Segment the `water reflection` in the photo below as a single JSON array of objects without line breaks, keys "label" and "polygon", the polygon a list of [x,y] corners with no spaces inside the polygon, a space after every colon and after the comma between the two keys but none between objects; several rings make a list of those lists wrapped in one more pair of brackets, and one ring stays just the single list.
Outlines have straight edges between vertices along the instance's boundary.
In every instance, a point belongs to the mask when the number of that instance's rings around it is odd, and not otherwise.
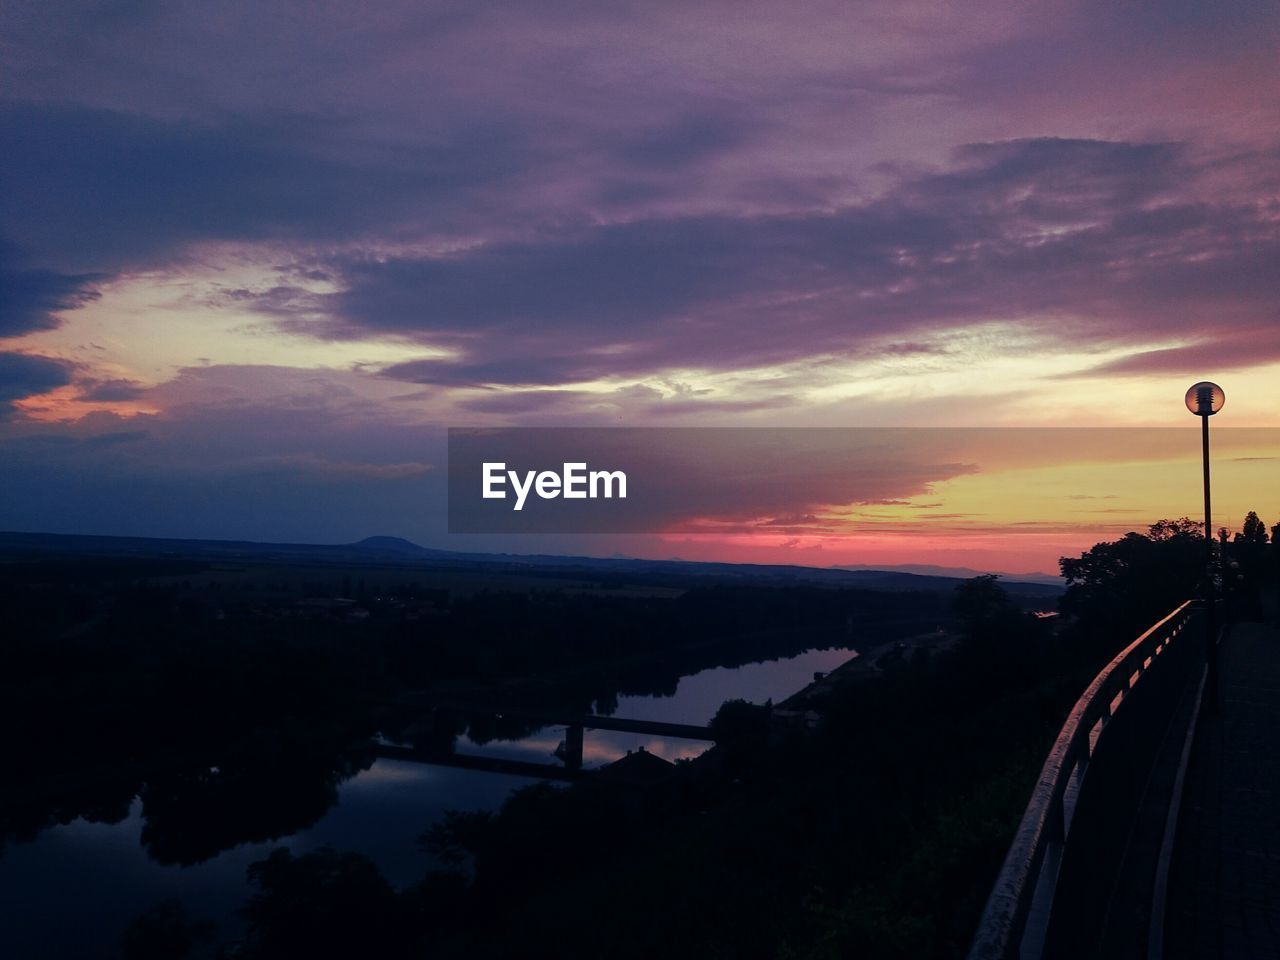
[{"label": "water reflection", "polygon": [[[707,741],[660,737],[616,731],[600,730],[589,730],[585,732],[583,752],[583,769],[597,768],[618,759],[628,752],[641,748],[673,762],[679,759],[690,759],[703,753],[710,745]],[[567,728],[561,725],[542,728],[536,733],[516,741],[495,740],[479,745],[464,735],[457,742],[456,752],[537,763],[553,763],[558,745],[564,740]]]},{"label": "water reflection", "polygon": [[[380,759],[341,785],[336,802],[318,822],[277,842],[244,843],[195,865],[164,864],[149,856],[143,840],[146,829],[141,800],[135,800],[124,820],[114,824],[90,823],[82,819],[45,831],[35,842],[10,845],[0,860],[0,946],[7,957],[85,958],[110,956],[130,919],[163,899],[178,899],[190,916],[215,921],[218,940],[234,939],[240,928],[234,913],[251,892],[246,880],[246,868],[283,843],[299,855],[325,846],[358,851],[374,859],[389,881],[399,886],[411,884],[433,865],[413,842],[426,826],[451,808],[496,809],[511,791],[529,782],[522,778]],[[67,904],[76,904],[76,924],[65,923]]]},{"label": "water reflection", "polygon": [[713,667],[681,678],[670,696],[644,696],[622,695],[610,715],[630,719],[648,719],[704,725],[727,699],[739,698],[760,704],[768,700],[777,702],[796,692],[810,682],[816,672],[828,672],[857,655],[857,651],[843,647],[810,650],[790,657],[773,659],[730,667]]},{"label": "water reflection", "polygon": [[[826,673],[858,655],[848,647],[806,651],[795,656],[729,667],[712,667],[681,678],[667,694],[618,696],[611,703],[594,705],[597,711],[618,718],[706,725],[724,701],[738,697],[758,703],[781,700],[805,686],[817,672]],[[586,730],[583,755],[585,768],[601,766],[641,747],[670,761],[695,757],[709,748],[708,742],[607,730]],[[548,762],[566,733],[563,725],[546,727],[516,739],[499,739],[490,725],[483,724],[483,737],[477,741],[464,732],[456,738],[455,751],[529,762]]]},{"label": "water reflection", "polygon": [[[132,801],[118,788],[109,804],[79,806],[101,822],[77,818],[42,831],[32,842],[8,843],[0,857],[0,952],[7,956],[77,957],[109,956],[130,919],[162,900],[177,899],[192,917],[217,923],[216,939],[227,942],[239,932],[235,911],[247,898],[246,868],[283,843],[299,855],[325,846],[366,854],[397,887],[411,884],[434,865],[413,841],[448,809],[493,810],[515,789],[530,782],[526,778],[412,762],[377,758],[337,739],[295,730],[281,741],[237,743],[208,753],[218,761],[184,759],[141,776]],[[623,694],[595,707],[625,718],[705,724],[725,699],[780,700],[804,686],[816,671],[827,671],[855,654],[849,649],[813,650],[780,660],[701,670],[683,677],[658,695]],[[596,768],[642,746],[669,761],[696,756],[709,746],[703,742],[589,729],[584,744],[584,765]],[[554,764],[553,752],[564,735],[564,727],[547,727],[514,740],[488,739],[498,731],[485,729],[477,740],[462,733],[454,743],[455,751]],[[76,904],[76,923],[64,922],[67,904]]]}]

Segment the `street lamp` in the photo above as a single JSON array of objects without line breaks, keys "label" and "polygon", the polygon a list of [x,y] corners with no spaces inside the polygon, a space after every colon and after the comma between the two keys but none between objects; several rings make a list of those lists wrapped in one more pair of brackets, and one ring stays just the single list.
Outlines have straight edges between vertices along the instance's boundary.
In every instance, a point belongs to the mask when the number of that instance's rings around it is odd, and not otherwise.
[{"label": "street lamp", "polygon": [[1218,705],[1217,686],[1217,651],[1216,594],[1214,574],[1214,554],[1211,512],[1209,431],[1209,417],[1220,411],[1225,403],[1225,394],[1221,387],[1211,382],[1203,381],[1190,386],[1184,398],[1189,411],[1202,419],[1202,458],[1206,553],[1206,591],[1208,603],[1208,636],[1206,650],[1207,684],[1211,705],[1216,709]]}]

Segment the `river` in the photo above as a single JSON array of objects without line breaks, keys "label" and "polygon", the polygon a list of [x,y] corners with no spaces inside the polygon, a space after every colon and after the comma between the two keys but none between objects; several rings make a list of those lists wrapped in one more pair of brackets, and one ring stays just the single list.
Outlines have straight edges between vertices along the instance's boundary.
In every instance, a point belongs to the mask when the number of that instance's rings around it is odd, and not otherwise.
[{"label": "river", "polygon": [[[0,954],[7,957],[83,958],[110,957],[131,918],[165,900],[179,900],[190,917],[216,923],[218,940],[234,939],[238,926],[236,911],[253,891],[246,881],[246,868],[282,845],[299,855],[325,846],[368,855],[392,884],[407,887],[435,865],[414,840],[448,809],[496,809],[512,791],[533,781],[526,778],[381,758],[339,786],[337,800],[313,826],[268,842],[242,844],[192,866],[163,865],[150,858],[142,842],[141,801],[134,799],[127,817],[113,824],[77,820],[42,831],[32,842],[9,844],[0,855]],[[682,677],[671,696],[620,696],[612,713],[618,717],[705,725],[725,699],[781,700],[805,686],[817,671],[829,671],[857,654],[846,647],[808,651],[782,659],[707,669]],[[600,766],[640,746],[670,760],[697,755],[709,746],[703,742],[608,731],[586,731],[584,766]],[[482,746],[460,737],[456,750],[548,763],[565,730],[550,726],[518,741],[491,741]]]}]

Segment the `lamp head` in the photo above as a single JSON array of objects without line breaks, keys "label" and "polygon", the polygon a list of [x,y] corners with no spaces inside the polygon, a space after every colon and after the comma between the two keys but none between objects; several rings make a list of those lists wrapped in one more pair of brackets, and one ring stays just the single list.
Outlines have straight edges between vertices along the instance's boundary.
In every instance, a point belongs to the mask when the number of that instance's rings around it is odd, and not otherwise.
[{"label": "lamp head", "polygon": [[1225,394],[1222,388],[1216,384],[1208,381],[1203,381],[1195,384],[1188,389],[1185,398],[1185,402],[1189,411],[1198,416],[1210,416],[1220,411],[1225,403]]}]

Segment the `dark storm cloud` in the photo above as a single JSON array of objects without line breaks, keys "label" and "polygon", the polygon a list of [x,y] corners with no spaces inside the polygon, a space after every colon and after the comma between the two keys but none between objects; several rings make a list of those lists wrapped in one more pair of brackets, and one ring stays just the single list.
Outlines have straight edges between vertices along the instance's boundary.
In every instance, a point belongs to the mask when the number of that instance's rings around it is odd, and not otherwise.
[{"label": "dark storm cloud", "polygon": [[31,255],[55,263],[90,264],[94,270],[116,270],[175,257],[190,243],[211,240],[350,240],[390,226],[408,214],[447,216],[457,192],[474,183],[487,183],[519,169],[524,159],[510,131],[478,122],[442,144],[385,146],[362,141],[348,120],[289,114],[205,121],[170,120],[69,104],[39,104],[0,101],[0,175],[7,187],[0,195],[0,226]]},{"label": "dark storm cloud", "polygon": [[12,413],[14,401],[48,392],[71,382],[74,366],[64,361],[42,356],[10,352],[0,352],[0,420]]},{"label": "dark storm cloud", "polygon": [[73,309],[100,297],[94,287],[103,277],[90,274],[67,274],[45,269],[29,269],[21,267],[17,250],[0,239],[0,338],[19,336],[32,331],[56,327],[59,322],[57,315],[60,311]]}]

